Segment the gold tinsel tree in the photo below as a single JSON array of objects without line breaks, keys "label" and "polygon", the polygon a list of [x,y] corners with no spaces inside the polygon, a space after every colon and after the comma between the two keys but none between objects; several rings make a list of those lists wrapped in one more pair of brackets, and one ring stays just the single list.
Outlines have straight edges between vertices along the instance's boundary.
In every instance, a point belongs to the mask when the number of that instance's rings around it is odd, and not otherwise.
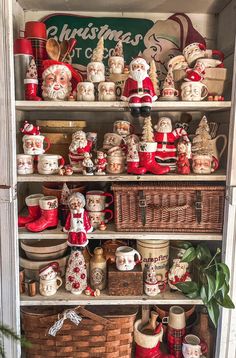
[{"label": "gold tinsel tree", "polygon": [[101,62],[103,61],[104,49],[104,40],[102,36],[98,41],[97,46],[93,51],[92,58],[92,62]]},{"label": "gold tinsel tree", "polygon": [[201,120],[195,133],[195,137],[193,138],[192,145],[192,152],[195,154],[199,154],[203,155],[212,154],[211,138],[210,133],[209,135],[210,130],[206,116],[203,116]]},{"label": "gold tinsel tree", "polygon": [[161,95],[160,94],[160,91],[158,77],[157,73],[156,64],[154,60],[153,59],[150,63],[150,65],[149,76],[153,84],[154,90],[157,96]]},{"label": "gold tinsel tree", "polygon": [[152,126],[151,117],[147,117],[146,119],[145,117],[142,133],[142,141],[145,142],[154,142],[154,137],[153,130]]}]

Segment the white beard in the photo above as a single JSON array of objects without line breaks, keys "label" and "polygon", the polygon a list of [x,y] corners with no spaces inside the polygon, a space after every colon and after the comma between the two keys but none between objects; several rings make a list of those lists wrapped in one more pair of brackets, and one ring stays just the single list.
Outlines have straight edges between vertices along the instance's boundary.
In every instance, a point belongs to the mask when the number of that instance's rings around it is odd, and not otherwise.
[{"label": "white beard", "polygon": [[123,69],[122,66],[118,66],[114,65],[110,67],[110,73],[115,74],[121,74]]},{"label": "white beard", "polygon": [[164,124],[166,125],[159,125],[157,129],[157,132],[164,133],[170,133],[172,131],[172,127],[168,124]]},{"label": "white beard", "polygon": [[147,76],[147,71],[139,70],[141,71],[137,70],[130,70],[130,74],[133,79],[138,82],[140,82],[146,78]]},{"label": "white beard", "polygon": [[89,94],[83,93],[85,94],[79,94],[77,97],[78,100],[81,101],[94,101],[95,99],[94,95],[93,94]]},{"label": "white beard", "polygon": [[64,87],[60,85],[60,89],[58,90],[53,90],[54,84],[50,86],[45,86],[44,82],[43,85],[43,90],[42,95],[44,99],[48,100],[57,101],[64,100],[68,98],[71,91],[71,86],[65,87]]},{"label": "white beard", "polygon": [[170,274],[170,278],[174,279],[174,276],[178,276],[176,277],[181,278],[186,273],[186,269],[181,268],[177,268],[175,267],[171,270]]},{"label": "white beard", "polygon": [[102,101],[114,101],[115,99],[115,95],[113,94],[109,94],[105,93],[101,94],[103,93],[99,93],[99,100]]},{"label": "white beard", "polygon": [[88,80],[92,81],[90,82],[98,83],[104,81],[105,81],[105,77],[103,73],[101,74],[89,74],[88,76]]}]

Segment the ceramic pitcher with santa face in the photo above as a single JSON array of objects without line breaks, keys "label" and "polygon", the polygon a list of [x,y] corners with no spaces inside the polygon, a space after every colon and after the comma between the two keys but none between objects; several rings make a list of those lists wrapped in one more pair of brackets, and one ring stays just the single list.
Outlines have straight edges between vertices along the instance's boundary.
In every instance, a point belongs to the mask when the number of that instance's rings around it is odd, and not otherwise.
[{"label": "ceramic pitcher with santa face", "polygon": [[[23,143],[23,146],[24,154],[31,155],[38,155],[43,154],[48,151],[50,147],[50,143],[49,139],[42,135],[24,135],[22,139]],[[46,143],[46,148],[44,148],[44,144]]]},{"label": "ceramic pitcher with santa face", "polygon": [[[131,247],[126,246],[122,246],[118,248],[117,249],[115,254],[116,258],[116,268],[120,271],[131,271],[135,266],[137,264],[141,261],[141,256],[138,251],[134,249]],[[135,255],[138,258],[136,259],[135,260]]]},{"label": "ceramic pitcher with santa face", "polygon": [[60,155],[52,155],[42,154],[44,155],[39,155],[38,160],[38,166],[37,166],[39,174],[48,175],[53,174],[57,174],[59,170],[59,168],[63,167],[65,163],[64,158]]}]

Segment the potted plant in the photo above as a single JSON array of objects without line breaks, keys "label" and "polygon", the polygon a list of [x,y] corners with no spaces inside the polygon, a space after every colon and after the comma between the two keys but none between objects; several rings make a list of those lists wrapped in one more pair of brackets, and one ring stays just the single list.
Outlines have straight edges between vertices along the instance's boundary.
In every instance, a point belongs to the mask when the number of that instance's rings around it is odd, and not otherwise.
[{"label": "potted plant", "polygon": [[217,325],[220,313],[220,306],[231,309],[235,307],[229,295],[229,286],[230,274],[228,266],[224,263],[220,263],[219,256],[221,251],[218,247],[213,255],[205,243],[199,243],[195,248],[190,242],[186,242],[181,245],[186,250],[181,261],[190,263],[191,261],[193,264],[193,280],[188,282],[178,283],[175,285],[188,297],[193,299],[200,296],[204,304],[207,308],[210,317],[215,327],[217,327]]}]

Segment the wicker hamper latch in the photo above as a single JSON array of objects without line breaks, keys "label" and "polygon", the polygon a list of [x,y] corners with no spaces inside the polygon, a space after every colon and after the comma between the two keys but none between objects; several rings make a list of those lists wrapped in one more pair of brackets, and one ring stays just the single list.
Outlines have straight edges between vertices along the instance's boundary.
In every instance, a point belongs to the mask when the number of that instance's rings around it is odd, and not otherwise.
[{"label": "wicker hamper latch", "polygon": [[195,206],[196,218],[199,225],[201,223],[202,211],[202,206],[201,195],[201,191],[196,191],[196,199]]},{"label": "wicker hamper latch", "polygon": [[146,208],[147,204],[145,196],[143,191],[139,191],[139,199],[138,203],[140,208],[141,208],[141,215],[142,225],[145,226],[146,222]]}]

